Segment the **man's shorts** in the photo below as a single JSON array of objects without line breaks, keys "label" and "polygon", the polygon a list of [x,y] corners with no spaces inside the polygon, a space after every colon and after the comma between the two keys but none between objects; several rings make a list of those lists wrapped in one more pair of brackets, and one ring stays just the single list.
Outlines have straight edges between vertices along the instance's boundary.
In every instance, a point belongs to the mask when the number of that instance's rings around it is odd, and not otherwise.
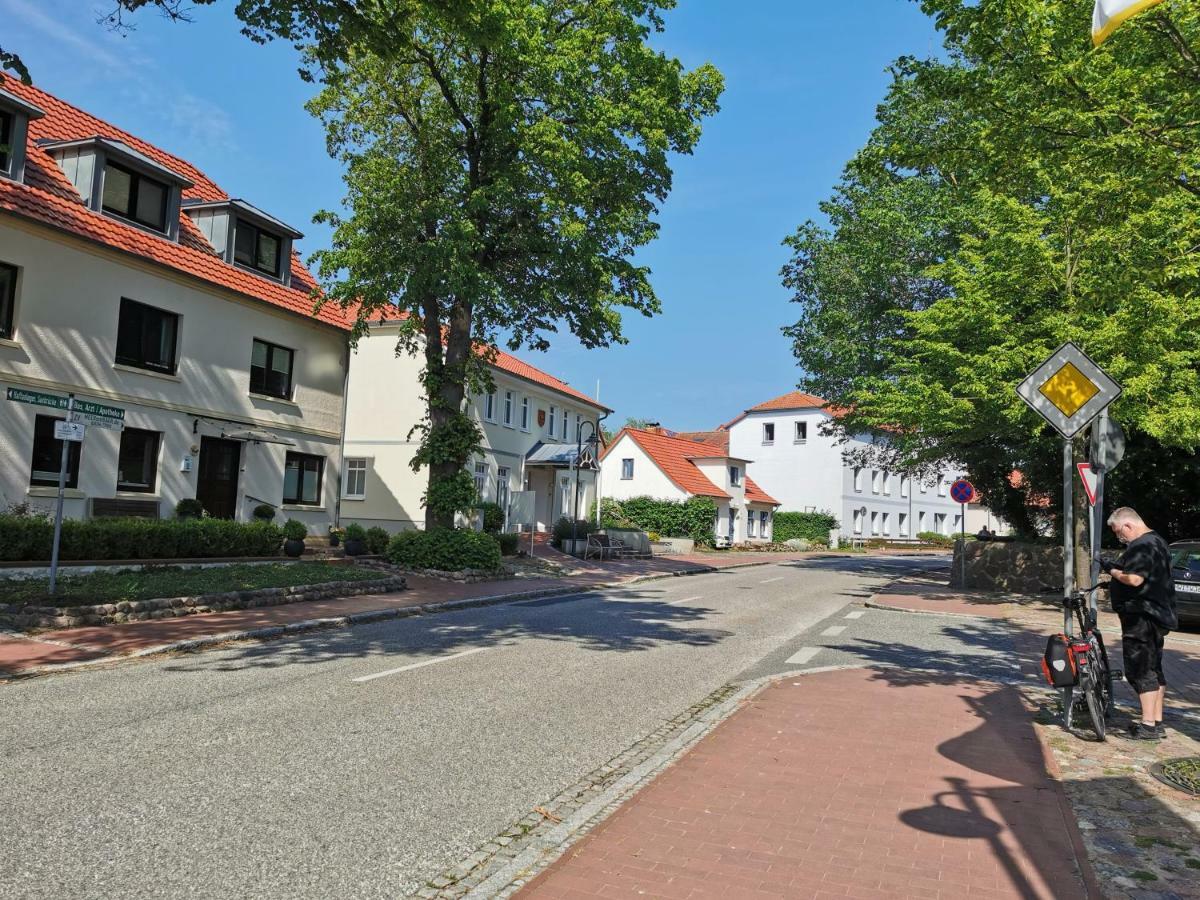
[{"label": "man's shorts", "polygon": [[1138,694],[1153,692],[1166,684],[1162,666],[1164,643],[1168,630],[1147,617],[1138,615],[1122,616],[1122,648],[1125,679]]}]

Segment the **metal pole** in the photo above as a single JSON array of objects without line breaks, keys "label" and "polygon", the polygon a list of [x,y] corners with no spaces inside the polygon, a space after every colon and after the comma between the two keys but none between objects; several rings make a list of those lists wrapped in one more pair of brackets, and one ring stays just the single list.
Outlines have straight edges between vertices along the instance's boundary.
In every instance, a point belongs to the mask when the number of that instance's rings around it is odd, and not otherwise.
[{"label": "metal pole", "polygon": [[[1104,524],[1104,488],[1106,476],[1104,464],[1105,458],[1103,445],[1106,439],[1108,426],[1108,410],[1104,409],[1093,427],[1096,431],[1096,438],[1093,442],[1093,463],[1096,475],[1095,501],[1090,519],[1090,548],[1091,554],[1090,583],[1094,585],[1098,584],[1100,577],[1100,565],[1099,560]],[[1093,612],[1098,612],[1098,592],[1092,591],[1090,599],[1090,607]]]},{"label": "metal pole", "polygon": [[[49,585],[48,591],[51,596],[56,593],[64,499],[66,475],[68,466],[70,441],[62,440],[62,447],[57,492],[54,532],[53,536]],[[66,419],[69,423],[74,407],[74,394],[70,393],[68,397],[67,415]]]},{"label": "metal pole", "polygon": [[[1073,448],[1071,439],[1065,439],[1063,447],[1063,506],[1064,554],[1064,600],[1069,600],[1074,592],[1074,554],[1073,531],[1074,524],[1073,495]],[[1072,633],[1072,616],[1069,608],[1064,604],[1064,631],[1069,637]]]},{"label": "metal pole", "polygon": [[961,545],[960,560],[961,565],[960,574],[961,579],[960,584],[962,589],[966,590],[966,536],[965,527],[966,521],[965,514],[966,504],[964,502],[960,504],[961,514],[961,524],[960,541]]}]

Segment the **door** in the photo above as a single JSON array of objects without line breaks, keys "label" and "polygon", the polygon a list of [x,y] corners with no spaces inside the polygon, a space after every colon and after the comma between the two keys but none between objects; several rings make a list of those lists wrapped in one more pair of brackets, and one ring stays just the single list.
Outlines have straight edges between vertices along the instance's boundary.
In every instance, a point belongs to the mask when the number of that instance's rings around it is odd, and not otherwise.
[{"label": "door", "polygon": [[197,490],[196,497],[212,518],[235,519],[237,510],[238,484],[241,446],[239,442],[202,436],[198,472]]}]

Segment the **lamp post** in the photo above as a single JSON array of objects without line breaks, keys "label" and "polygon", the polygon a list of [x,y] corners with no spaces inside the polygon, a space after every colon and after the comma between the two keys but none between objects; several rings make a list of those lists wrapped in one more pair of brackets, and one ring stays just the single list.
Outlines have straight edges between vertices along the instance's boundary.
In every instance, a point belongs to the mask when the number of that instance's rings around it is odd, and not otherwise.
[{"label": "lamp post", "polygon": [[[582,454],[582,449],[584,442],[582,436],[583,426],[591,427],[591,433],[587,441],[588,445],[594,449],[598,441],[596,424],[589,420],[584,420],[577,430],[577,452],[573,462],[575,472],[574,503],[572,525],[572,551],[576,551],[579,497],[579,465]],[[593,459],[595,455],[593,451]]]}]

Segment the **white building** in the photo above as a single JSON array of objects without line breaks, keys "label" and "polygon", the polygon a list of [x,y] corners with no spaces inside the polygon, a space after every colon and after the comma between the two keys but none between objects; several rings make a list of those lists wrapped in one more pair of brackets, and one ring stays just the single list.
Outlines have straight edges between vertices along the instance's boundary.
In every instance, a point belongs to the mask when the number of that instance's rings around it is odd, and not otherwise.
[{"label": "white building", "polygon": [[685,501],[692,497],[709,497],[718,505],[714,525],[714,537],[718,543],[770,542],[773,531],[773,515],[779,503],[764,491],[747,474],[750,458],[732,451],[718,439],[711,442],[699,442],[685,439],[659,428],[647,429],[625,429],[621,431],[603,453],[601,467],[603,497],[619,500],[646,497],[661,500]]},{"label": "white building", "polygon": [[323,533],[334,516],[349,331],[339,309],[312,314],[314,282],[290,248],[299,233],[250,205],[231,198],[194,166],[36,88],[6,78],[0,90],[0,167],[0,508],[25,502],[48,509],[56,492],[62,446],[53,433],[62,409],[25,401],[66,397],[125,410],[123,431],[89,426],[84,442],[70,445],[65,510],[72,517],[130,514],[169,516],[179,499],[198,498],[211,515],[245,521],[262,502],[307,523],[313,533]]},{"label": "white building", "polygon": [[[501,350],[490,367],[496,392],[470,400],[470,410],[482,428],[484,449],[469,465],[482,500],[499,503],[507,512],[513,492],[534,491],[534,525],[538,531],[548,531],[560,517],[587,517],[595,498],[595,467],[586,445],[610,410],[564,382]],[[410,464],[417,448],[417,435],[409,433],[425,414],[425,399],[418,377],[424,361],[418,356],[396,355],[397,323],[377,320],[360,342],[352,358],[346,424],[346,479],[342,494],[341,520],[395,531],[424,527],[424,510],[421,500],[427,486],[427,469],[415,473]],[[586,448],[581,466],[573,466],[579,442]]]},{"label": "white building", "polygon": [[822,426],[834,416],[822,399],[797,390],[752,407],[720,429],[727,432],[731,455],[755,460],[750,468],[756,481],[780,501],[782,511],[829,511],[839,520],[842,537],[909,539],[923,531],[949,535],[961,532],[963,525],[960,506],[949,497],[949,486],[958,473],[943,473],[930,480],[914,479],[905,474],[877,468],[855,468],[844,463],[843,453],[870,444],[869,436],[854,437],[847,445],[839,445],[834,437],[822,434]]}]

